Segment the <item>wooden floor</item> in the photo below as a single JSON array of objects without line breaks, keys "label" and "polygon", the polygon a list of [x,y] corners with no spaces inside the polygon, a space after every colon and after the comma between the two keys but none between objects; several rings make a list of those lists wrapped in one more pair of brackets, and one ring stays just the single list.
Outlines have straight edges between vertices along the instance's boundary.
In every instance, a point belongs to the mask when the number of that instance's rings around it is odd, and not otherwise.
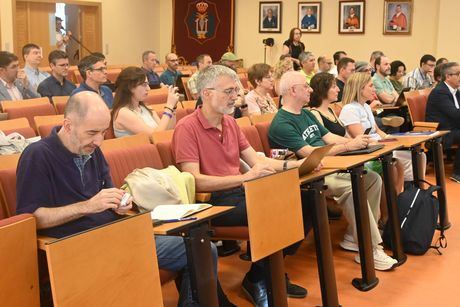
[{"label": "wooden floor", "polygon": [[[330,222],[332,237],[335,269],[340,303],[343,306],[375,307],[380,306],[404,307],[419,306],[460,306],[459,286],[460,272],[460,234],[458,230],[458,217],[460,217],[460,185],[447,179],[447,188],[449,215],[452,226],[446,233],[448,241],[448,248],[443,251],[443,255],[439,255],[433,250],[422,256],[409,256],[407,262],[402,266],[391,272],[376,272],[380,281],[377,287],[368,292],[360,292],[351,285],[352,278],[360,276],[360,266],[353,261],[354,253],[346,252],[340,249],[339,244],[345,230],[346,224],[343,218],[339,221]],[[286,269],[292,281],[307,288],[309,293],[305,299],[289,299],[289,306],[316,306],[321,305],[321,300],[313,237],[311,232],[295,256],[287,257],[285,263]],[[219,278],[225,291],[233,303],[239,306],[252,306],[240,289],[241,282],[249,266],[248,262],[241,261],[236,254],[228,257],[219,258]],[[177,306],[177,292],[172,283],[163,286],[163,293],[165,306]],[[427,181],[434,182],[432,168],[427,168]],[[452,167],[449,163],[445,168],[448,175]]]}]

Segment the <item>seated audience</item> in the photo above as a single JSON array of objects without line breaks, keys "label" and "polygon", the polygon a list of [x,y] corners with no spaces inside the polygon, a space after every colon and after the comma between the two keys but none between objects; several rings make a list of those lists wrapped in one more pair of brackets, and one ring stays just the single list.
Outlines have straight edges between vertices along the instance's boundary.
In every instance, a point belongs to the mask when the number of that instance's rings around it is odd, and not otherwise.
[{"label": "seated audience", "polygon": [[[272,122],[268,134],[271,148],[287,148],[295,153],[299,157],[308,157],[314,148],[328,144],[335,144],[330,153],[331,155],[350,150],[365,148],[369,142],[369,136],[360,135],[353,139],[343,137],[330,132],[320,124],[314,115],[303,107],[310,99],[311,88],[305,81],[303,75],[298,72],[288,72],[281,78],[281,93],[283,97],[283,106],[278,112]],[[374,172],[370,171],[364,175],[364,184],[368,199],[370,227],[375,269],[380,270],[389,270],[397,266],[397,261],[385,254],[383,248],[379,245],[382,241],[377,224],[380,214],[380,198],[382,186],[382,181],[379,175]],[[339,244],[342,248],[355,252],[359,251],[357,235],[357,230],[354,211],[352,189],[350,175],[341,173],[325,177],[325,183],[328,187],[325,194],[331,196],[342,206],[344,215],[349,223],[343,241]],[[355,256],[355,261],[360,263],[359,255]]]},{"label": "seated audience", "polygon": [[39,70],[39,66],[43,58],[42,52],[42,48],[37,45],[32,43],[27,43],[29,44],[24,45],[22,49],[22,53],[23,57],[25,63],[24,70],[27,76],[29,83],[29,89],[32,91],[37,92],[37,88],[40,83],[44,80],[50,76],[50,74]]},{"label": "seated audience", "polygon": [[338,65],[337,63],[338,74],[336,78],[336,85],[339,87],[340,91],[339,90],[337,101],[341,102],[345,83],[346,83],[348,78],[354,73],[355,69],[355,62],[353,59],[346,57],[339,59]]},{"label": "seated audience", "polygon": [[200,54],[196,59],[198,69],[190,78],[187,84],[191,95],[194,100],[198,99],[198,93],[196,89],[196,80],[198,75],[200,71],[209,66],[212,65],[212,59],[210,55],[208,54]]},{"label": "seated audience", "polygon": [[169,129],[173,129],[176,121],[175,114],[176,106],[179,99],[179,95],[176,87],[169,87],[168,99],[164,108],[163,115],[160,119],[157,113],[147,108],[142,101],[148,96],[149,86],[145,72],[141,68],[135,67],[126,67],[119,75],[116,82],[117,88],[115,94],[112,112],[113,125],[115,137],[121,137],[141,133],[151,134],[155,131],[163,131]]},{"label": "seated audience", "polygon": [[249,92],[245,97],[245,101],[248,106],[248,111],[249,115],[257,115],[269,113],[277,113],[277,107],[270,94],[273,92],[274,85],[271,67],[267,64],[253,64],[248,70],[248,78],[254,89]]},{"label": "seated audience", "polygon": [[67,54],[63,51],[59,50],[55,50],[50,52],[48,59],[51,70],[51,75],[46,79],[40,83],[37,89],[38,93],[43,97],[62,96],[69,96],[76,87],[72,82],[66,79],[69,71],[69,60]]},{"label": "seated audience", "polygon": [[338,76],[338,70],[337,66],[340,59],[344,57],[347,57],[347,55],[345,51],[336,51],[333,55],[334,66],[330,69],[329,73],[333,75],[336,77]]},{"label": "seated audience", "polygon": [[301,67],[300,73],[301,72],[305,77],[308,84],[313,76],[314,76],[315,72],[315,67],[316,61],[315,57],[312,52],[302,52],[299,56],[299,60]]},{"label": "seated audience", "polygon": [[369,74],[373,71],[373,67],[368,62],[364,61],[359,61],[355,63],[355,72],[365,72]]},{"label": "seated audience", "polygon": [[148,50],[142,53],[142,61],[143,63],[141,68],[144,70],[147,76],[148,81],[150,88],[159,88],[161,85],[160,77],[159,76],[154,70],[154,69],[158,64],[156,53],[153,51]]},{"label": "seated audience", "polygon": [[[363,134],[366,129],[371,128],[369,135],[373,142],[390,137],[377,126],[375,119],[370,107],[366,102],[372,100],[375,94],[375,89],[371,77],[365,73],[356,73],[350,77],[345,88],[345,93],[342,101],[343,107],[339,117],[346,128],[348,134],[352,137],[356,137]],[[393,155],[401,165],[398,169],[402,176],[397,176],[396,189],[397,193],[401,193],[405,181],[413,181],[411,152],[406,150],[400,151],[394,151]],[[422,158],[423,165],[426,165],[426,157],[423,153]],[[422,175],[424,177],[424,170]]]},{"label": "seated audience", "polygon": [[391,67],[389,58],[385,56],[380,56],[375,61],[375,73],[372,79],[375,89],[377,96],[382,103],[383,104],[394,104],[397,100],[399,96],[389,79],[387,78],[391,72]]},{"label": "seated audience", "polygon": [[274,66],[273,72],[274,84],[275,91],[279,97],[279,82],[283,74],[288,71],[292,71],[293,69],[293,63],[290,57],[283,57],[285,58],[279,60]]},{"label": "seated audience", "polygon": [[433,77],[434,79],[433,88],[437,86],[442,80],[443,70],[445,67],[446,66],[442,63],[438,65],[437,65],[434,70]]},{"label": "seated audience", "polygon": [[318,69],[317,73],[322,72],[329,72],[332,68],[333,63],[331,59],[325,55],[321,56],[319,56],[317,61],[318,63]]},{"label": "seated audience", "polygon": [[230,68],[236,72],[239,64],[240,59],[238,59],[236,55],[234,53],[230,52],[227,52],[222,55],[220,61],[219,59],[219,64]]},{"label": "seated audience", "polygon": [[[99,147],[110,124],[110,113],[100,96],[91,92],[84,92],[73,95],[67,104],[62,126],[54,129],[51,135],[27,147],[21,156],[17,172],[17,213],[32,213],[36,219],[38,234],[59,238],[65,237],[103,225],[119,219],[131,209],[131,199],[126,207],[119,207],[124,191],[114,187],[110,174],[109,167]],[[178,272],[182,272],[180,297],[178,306],[195,306],[196,302],[192,302],[189,277],[187,271],[187,260],[184,241],[180,236],[157,236],[155,239],[158,264],[161,269]],[[224,306],[231,306],[220,288],[219,299]],[[217,270],[217,250],[212,246],[215,272]]]},{"label": "seated audience", "polygon": [[407,74],[404,84],[404,87],[409,87],[413,90],[417,90],[432,87],[434,81],[433,78],[433,72],[436,65],[436,61],[435,57],[429,54],[425,54],[420,60],[420,67],[415,69]]},{"label": "seated audience", "polygon": [[369,61],[372,68],[371,75],[372,76],[374,75],[376,71],[375,66],[375,60],[379,57],[384,56],[384,53],[381,51],[377,51],[379,50],[372,52],[370,57],[370,61]]},{"label": "seated audience", "polygon": [[[216,206],[229,205],[237,206],[234,210],[225,215],[212,220],[212,225],[223,226],[246,226],[247,222],[245,193],[242,186],[243,182],[289,168],[299,166],[302,161],[281,161],[258,156],[248,142],[233,118],[227,115],[233,113],[234,106],[239,90],[237,73],[227,67],[220,65],[211,65],[199,73],[197,80],[197,89],[204,104],[192,114],[179,122],[175,129],[172,144],[172,148],[176,162],[183,171],[194,174],[197,192],[212,192],[209,203]],[[255,306],[268,306],[268,300],[265,279],[265,268],[262,260],[251,264],[250,270],[245,276],[242,286],[243,291],[247,294]],[[307,293],[306,289],[291,283],[286,275],[287,296],[298,297],[305,297]],[[251,168],[248,172],[240,174],[240,158],[246,162]],[[285,250],[285,254],[291,254],[299,247],[299,243]],[[304,221],[306,221],[307,212],[304,212]],[[312,223],[303,223],[307,227]]]},{"label": "seated audience", "polygon": [[178,56],[174,53],[170,53],[166,55],[165,60],[167,65],[167,69],[161,74],[160,79],[161,83],[162,83],[166,85],[175,86],[177,81],[178,77],[182,75],[182,74],[178,69],[179,65],[179,61]]},{"label": "seated audience", "polygon": [[28,79],[24,71],[19,69],[19,64],[18,57],[12,53],[5,51],[0,51],[0,101],[7,100],[20,100],[40,97],[40,95],[34,91],[30,90],[29,83]]},{"label": "seated audience", "polygon": [[[444,144],[445,148],[449,148],[456,144],[456,145],[460,144],[460,93],[458,89],[460,86],[460,65],[456,62],[451,62],[443,65],[441,72],[441,81],[431,92],[428,97],[425,119],[429,122],[435,122],[439,123],[438,130],[450,130],[450,133],[444,137]],[[453,172],[450,179],[460,184],[460,150],[457,150],[455,156]]]},{"label": "seated audience", "polygon": [[389,79],[394,88],[398,95],[402,93],[403,87],[404,89],[403,82],[404,77],[406,74],[406,67],[404,63],[398,60],[391,62],[390,67],[391,65],[391,70]]},{"label": "seated audience", "polygon": [[442,58],[438,58],[436,62],[436,66],[441,65],[439,64],[444,64],[449,63],[448,59],[441,57]]},{"label": "seated audience", "polygon": [[80,60],[78,65],[78,69],[84,81],[82,84],[71,93],[71,96],[83,91],[91,91],[99,94],[109,108],[112,108],[113,102],[113,95],[111,89],[103,84],[107,82],[107,67],[105,63],[105,59],[94,55],[89,55]]}]

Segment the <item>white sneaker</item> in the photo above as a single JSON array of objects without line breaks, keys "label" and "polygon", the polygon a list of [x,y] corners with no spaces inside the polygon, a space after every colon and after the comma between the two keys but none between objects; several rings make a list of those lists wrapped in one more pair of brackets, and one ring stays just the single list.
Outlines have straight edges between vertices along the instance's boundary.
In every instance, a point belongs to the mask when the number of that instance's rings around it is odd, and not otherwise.
[{"label": "white sneaker", "polygon": [[352,236],[348,234],[345,234],[344,237],[343,242],[342,240],[339,244],[341,248],[348,251],[359,252],[359,248],[358,244],[356,244]]},{"label": "white sneaker", "polygon": [[[378,246],[373,249],[374,265],[375,270],[386,271],[391,270],[397,266],[397,261],[386,254],[381,246]],[[355,256],[355,260],[359,265],[360,261],[360,257],[359,254]]]}]

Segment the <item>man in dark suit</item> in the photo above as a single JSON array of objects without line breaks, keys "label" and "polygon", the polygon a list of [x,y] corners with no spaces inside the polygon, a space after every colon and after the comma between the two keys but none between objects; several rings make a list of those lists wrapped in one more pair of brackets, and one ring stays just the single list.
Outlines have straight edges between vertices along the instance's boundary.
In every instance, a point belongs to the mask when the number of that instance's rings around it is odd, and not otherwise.
[{"label": "man in dark suit", "polygon": [[[431,92],[428,98],[426,109],[426,121],[439,123],[438,130],[449,130],[452,132],[445,137],[445,147],[448,148],[455,144],[460,144],[460,93],[458,89],[460,86],[460,64],[455,62],[452,62],[445,64],[441,72],[441,81]],[[449,178],[460,184],[460,150],[458,150],[455,157],[453,175]]]},{"label": "man in dark suit", "polygon": [[18,56],[6,51],[0,51],[0,101],[7,100],[20,100],[40,97],[40,95],[34,92],[29,89],[27,77],[23,69],[21,71],[19,68]]}]

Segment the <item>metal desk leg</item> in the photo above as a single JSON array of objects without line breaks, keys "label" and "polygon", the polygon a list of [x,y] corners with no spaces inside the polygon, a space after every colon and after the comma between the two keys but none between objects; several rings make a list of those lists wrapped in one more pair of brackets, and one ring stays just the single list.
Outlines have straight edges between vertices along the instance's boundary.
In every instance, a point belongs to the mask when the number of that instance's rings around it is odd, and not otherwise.
[{"label": "metal desk leg", "polygon": [[190,229],[184,237],[185,244],[192,291],[192,295],[195,301],[199,302],[200,306],[213,307],[218,306],[217,287],[216,279],[214,273],[213,259],[212,258],[209,235],[209,227],[207,223],[204,223]]},{"label": "metal desk leg", "polygon": [[327,210],[327,206],[324,194],[324,179],[307,184],[307,189],[302,189],[302,198],[307,197],[308,201],[313,207],[313,226],[317,259],[318,268],[323,306],[328,307],[338,307],[339,305],[332,253],[332,248]]},{"label": "metal desk leg", "polygon": [[264,259],[264,262],[266,270],[266,286],[267,290],[268,302],[270,307],[288,307],[287,297],[285,277],[284,262],[283,251],[279,251],[275,253]]},{"label": "metal desk leg", "polygon": [[361,266],[362,278],[357,278],[353,279],[352,283],[354,287],[361,291],[368,291],[374,288],[378,283],[378,278],[376,278],[374,267],[374,261],[372,251],[372,245],[370,229],[369,215],[366,192],[364,188],[364,177],[365,172],[362,165],[351,169],[350,173],[352,185],[352,189],[356,222]]},{"label": "metal desk leg", "polygon": [[392,238],[391,236],[392,244],[393,257],[398,261],[398,265],[402,265],[407,259],[407,257],[403,251],[400,232],[399,218],[399,214],[397,206],[396,195],[393,177],[390,168],[392,164],[392,153],[382,156],[381,158],[383,174],[383,178],[387,202],[388,212],[388,223],[391,228]]},{"label": "metal desk leg", "polygon": [[414,185],[419,188],[422,187],[422,183],[418,181],[421,179],[421,175],[423,171],[421,164],[420,154],[421,150],[421,145],[417,145],[411,148],[412,163]]},{"label": "metal desk leg", "polygon": [[446,194],[445,173],[443,155],[443,151],[442,138],[437,138],[431,141],[433,147],[433,156],[436,178],[436,184],[441,187],[437,194],[440,206],[439,209],[440,223],[438,227],[439,229],[443,229],[445,230],[451,227],[451,223],[449,222],[448,213]]}]

